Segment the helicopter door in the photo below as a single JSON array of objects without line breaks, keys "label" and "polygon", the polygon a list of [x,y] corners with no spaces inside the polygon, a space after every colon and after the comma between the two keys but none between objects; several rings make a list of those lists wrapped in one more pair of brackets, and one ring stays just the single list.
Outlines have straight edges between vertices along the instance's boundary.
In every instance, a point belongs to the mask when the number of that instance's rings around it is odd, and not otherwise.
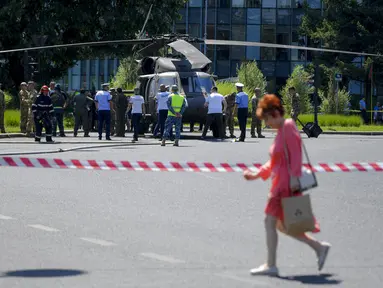
[{"label": "helicopter door", "polygon": [[191,93],[193,92],[193,85],[191,77],[180,77],[181,83],[182,88],[187,98],[188,97],[189,99]]},{"label": "helicopter door", "polygon": [[148,83],[146,92],[147,98],[145,99],[146,105],[146,107],[151,115],[153,115],[155,114],[156,104],[156,94],[157,88],[156,90],[157,85],[157,81],[156,77],[154,77],[150,79]]}]

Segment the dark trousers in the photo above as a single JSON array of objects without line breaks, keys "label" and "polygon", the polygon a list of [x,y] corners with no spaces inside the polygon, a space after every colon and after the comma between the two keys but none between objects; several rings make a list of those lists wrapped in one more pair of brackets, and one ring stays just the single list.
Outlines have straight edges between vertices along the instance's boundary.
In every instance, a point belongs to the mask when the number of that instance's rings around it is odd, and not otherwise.
[{"label": "dark trousers", "polygon": [[221,113],[214,113],[210,114],[207,114],[206,124],[205,125],[203,130],[202,137],[205,137],[207,133],[207,131],[214,121],[216,124],[218,129],[219,137],[219,138],[223,139],[224,138],[224,134],[223,127],[224,129],[223,122],[223,114]]},{"label": "dark trousers", "polygon": [[60,135],[63,135],[64,133],[63,117],[64,113],[62,112],[55,112],[54,114],[55,118],[54,116],[52,123],[53,121],[53,133],[55,137],[56,135],[57,129],[57,125],[59,127]]},{"label": "dark trousers", "polygon": [[364,124],[368,124],[368,120],[367,113],[365,109],[364,109],[362,110],[361,111],[361,116],[364,122]]},{"label": "dark trousers", "polygon": [[87,135],[89,134],[89,126],[88,111],[84,110],[86,111],[81,112],[77,112],[75,113],[75,117],[74,134],[78,135],[77,134],[77,132],[79,128],[80,124],[82,125],[84,130],[84,134]]},{"label": "dark trousers", "polygon": [[139,131],[140,125],[140,123],[142,115],[141,113],[133,113],[132,116],[132,124],[134,132],[133,139],[137,140],[138,138]]},{"label": "dark trousers", "polygon": [[116,118],[117,126],[117,130],[116,132],[117,136],[122,137],[126,136],[125,135],[125,119],[126,109],[117,109],[116,113],[117,119]]},{"label": "dark trousers", "polygon": [[[162,137],[164,133],[165,128],[165,124],[168,114],[168,110],[159,110],[158,115],[158,120],[157,124],[158,126],[158,130],[160,131],[160,135],[162,139]],[[158,134],[158,131],[157,132]]]},{"label": "dark trousers", "polygon": [[41,139],[42,131],[43,127],[45,128],[46,136],[46,140],[51,139],[52,135],[52,123],[50,119],[49,118],[45,118],[38,120],[35,117],[34,121],[36,130],[35,138]]},{"label": "dark trousers", "polygon": [[248,113],[248,108],[238,108],[237,119],[238,117],[239,126],[241,133],[239,139],[239,140],[244,141],[246,137],[246,128]]},{"label": "dark trousers", "polygon": [[110,110],[99,110],[98,113],[98,130],[99,138],[103,137],[102,136],[102,135],[104,124],[105,122],[106,130],[106,138],[110,138],[111,114]]}]

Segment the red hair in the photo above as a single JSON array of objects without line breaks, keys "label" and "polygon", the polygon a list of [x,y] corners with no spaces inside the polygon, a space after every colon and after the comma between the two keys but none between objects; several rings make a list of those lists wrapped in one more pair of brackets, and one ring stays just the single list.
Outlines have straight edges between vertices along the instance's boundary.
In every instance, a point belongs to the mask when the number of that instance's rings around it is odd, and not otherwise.
[{"label": "red hair", "polygon": [[271,115],[274,119],[276,116],[276,112],[278,111],[281,116],[283,117],[285,112],[284,108],[282,105],[281,101],[276,95],[272,94],[265,94],[260,100],[258,104],[256,114],[258,118],[262,120],[266,115],[267,114]]}]

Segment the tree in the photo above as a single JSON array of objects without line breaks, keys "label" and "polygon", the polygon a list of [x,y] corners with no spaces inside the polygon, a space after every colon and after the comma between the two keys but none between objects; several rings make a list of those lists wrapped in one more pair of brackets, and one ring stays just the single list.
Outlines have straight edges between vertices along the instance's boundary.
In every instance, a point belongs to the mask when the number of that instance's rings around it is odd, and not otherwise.
[{"label": "tree", "polygon": [[[4,50],[28,47],[38,46],[42,36],[46,36],[45,45],[50,45],[97,41],[132,39],[137,37],[144,24],[150,5],[153,4],[153,9],[145,30],[150,35],[168,33],[174,20],[179,16],[178,11],[185,5],[185,0],[164,0],[160,1],[148,0],[118,0],[114,1],[106,0],[83,1],[71,0],[66,1],[64,6],[60,0],[41,0],[20,0],[16,1],[4,0],[0,9],[0,33],[1,37],[0,50]],[[125,57],[131,54],[132,47],[125,45],[106,45],[101,46],[66,48],[43,50],[29,53],[30,56],[35,56],[40,62],[39,69],[41,82],[46,82],[53,78],[59,77],[79,60],[105,56],[118,57]],[[3,83],[10,85],[18,85],[24,80],[23,59],[23,53],[10,53],[1,55],[9,62],[2,68],[9,74],[9,79],[1,79]]]},{"label": "tree", "polygon": [[[345,0],[324,0],[324,5],[323,16],[311,9],[306,9],[306,14],[303,18],[300,33],[308,36],[317,46],[321,42],[323,47],[327,48],[357,52],[361,52],[378,54],[383,52],[383,42],[377,40],[383,38],[383,10],[382,1],[371,0],[369,1]],[[368,81],[368,73],[372,59],[365,62],[364,67],[356,67],[352,62],[356,56],[336,53],[323,53],[319,58],[327,66],[335,66],[339,68],[344,76],[344,84],[347,84],[348,79],[352,79],[362,81]],[[383,80],[383,72],[381,72],[383,67],[383,60],[381,58],[374,58],[374,73],[375,81],[379,82]]]},{"label": "tree", "polygon": [[241,67],[237,68],[237,72],[239,80],[239,81],[245,85],[244,90],[249,94],[254,94],[254,89],[258,87],[259,88],[260,88],[262,94],[266,92],[266,88],[267,84],[266,79],[261,71],[258,67],[256,61],[251,61],[253,62],[242,62]]},{"label": "tree", "polygon": [[294,68],[293,72],[285,85],[280,92],[288,115],[291,110],[292,104],[292,100],[288,90],[290,87],[294,87],[299,95],[301,114],[311,112],[310,96],[309,95],[313,93],[314,90],[313,87],[309,86],[309,83],[311,79],[311,75],[306,71],[303,66],[299,65]]},{"label": "tree", "polygon": [[132,57],[128,57],[121,60],[118,70],[114,78],[111,82],[111,87],[126,89],[131,89],[135,86],[137,79],[139,66],[136,61]]}]

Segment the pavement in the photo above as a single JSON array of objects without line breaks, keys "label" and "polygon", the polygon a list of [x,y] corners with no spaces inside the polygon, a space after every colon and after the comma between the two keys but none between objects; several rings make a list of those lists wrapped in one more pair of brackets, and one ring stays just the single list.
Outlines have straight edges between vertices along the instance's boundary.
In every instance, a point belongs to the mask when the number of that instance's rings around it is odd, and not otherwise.
[{"label": "pavement", "polygon": [[[318,174],[319,187],[311,192],[313,208],[322,230],[316,237],[333,245],[323,272],[318,274],[314,253],[307,247],[285,236],[279,237],[278,262],[281,278],[251,277],[248,271],[264,262],[266,253],[263,223],[265,203],[270,182],[245,182],[240,173],[191,173],[63,170],[0,167],[0,183],[2,198],[0,204],[0,239],[3,248],[0,259],[0,287],[178,287],[311,287],[323,285],[329,287],[380,287],[383,280],[383,251],[380,247],[383,233],[381,222],[383,211],[383,197],[381,193],[381,174],[376,172]],[[129,138],[115,138],[110,142],[97,140],[96,133],[90,138],[77,137],[55,138],[60,144],[35,144],[31,138],[0,139],[1,154],[31,153],[29,157],[43,157],[35,152],[62,150],[80,146],[84,149],[43,155],[47,158],[144,161],[249,162],[266,162],[274,134],[265,131],[266,139],[249,139],[244,143],[234,143],[230,141],[201,141],[191,135],[180,142],[181,147],[161,147],[157,139],[139,139],[145,145],[132,145]],[[313,163],[322,162],[382,162],[381,149],[383,137],[336,135],[322,135],[317,139],[303,138]]]}]

